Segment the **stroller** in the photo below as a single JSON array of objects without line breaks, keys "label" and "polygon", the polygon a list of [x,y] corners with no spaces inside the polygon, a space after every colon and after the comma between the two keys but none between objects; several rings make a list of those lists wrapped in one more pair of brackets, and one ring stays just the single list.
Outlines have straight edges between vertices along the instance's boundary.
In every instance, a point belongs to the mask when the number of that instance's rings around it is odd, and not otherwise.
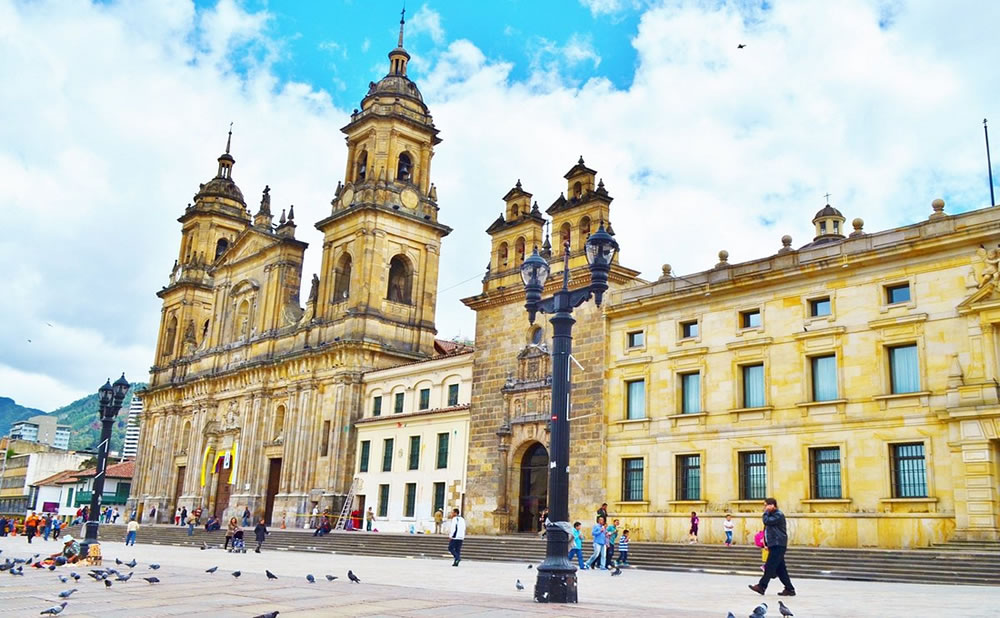
[{"label": "stroller", "polygon": [[246,548],[245,544],[243,531],[239,531],[233,538],[229,549],[229,553],[246,553]]}]

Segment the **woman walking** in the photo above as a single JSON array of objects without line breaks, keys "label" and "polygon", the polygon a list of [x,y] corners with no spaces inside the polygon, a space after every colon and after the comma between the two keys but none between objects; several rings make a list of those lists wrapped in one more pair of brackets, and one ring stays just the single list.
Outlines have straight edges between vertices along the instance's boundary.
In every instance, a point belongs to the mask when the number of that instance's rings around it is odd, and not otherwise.
[{"label": "woman walking", "polygon": [[266,526],[265,519],[261,518],[258,524],[254,529],[255,537],[257,544],[256,553],[261,553],[261,547],[266,537],[269,533]]},{"label": "woman walking", "polygon": [[698,528],[699,524],[699,519],[696,512],[691,512],[690,526],[689,535],[689,544],[693,544],[697,543]]},{"label": "woman walking", "polygon": [[236,517],[231,517],[230,521],[227,527],[227,529],[224,546],[224,550],[228,548],[230,542],[237,537],[237,533],[241,533],[241,528]]}]

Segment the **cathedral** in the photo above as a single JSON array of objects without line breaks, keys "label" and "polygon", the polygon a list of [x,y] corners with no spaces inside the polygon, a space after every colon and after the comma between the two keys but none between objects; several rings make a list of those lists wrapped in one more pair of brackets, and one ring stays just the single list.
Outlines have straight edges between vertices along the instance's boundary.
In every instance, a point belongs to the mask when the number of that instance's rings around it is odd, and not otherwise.
[{"label": "cathedral", "polygon": [[249,508],[258,517],[290,525],[314,507],[338,509],[351,485],[354,466],[354,422],[361,415],[363,372],[435,357],[435,312],[441,240],[452,230],[439,221],[437,195],[429,171],[439,132],[417,86],[408,78],[402,19],[397,47],[389,53],[389,74],[371,86],[346,126],[347,170],[333,197],[330,215],[315,224],[323,234],[321,275],[313,275],[308,299],[299,299],[305,243],[297,239],[294,209],[272,211],[269,187],[265,187],[253,213],[235,179],[230,143],[219,157],[216,175],[200,188],[178,219],[181,226],[180,250],[166,286],[156,294],[162,299],[161,323],[148,388],[141,394],[146,407],[136,477],[129,507],[170,516],[177,507],[198,507],[224,518]]}]

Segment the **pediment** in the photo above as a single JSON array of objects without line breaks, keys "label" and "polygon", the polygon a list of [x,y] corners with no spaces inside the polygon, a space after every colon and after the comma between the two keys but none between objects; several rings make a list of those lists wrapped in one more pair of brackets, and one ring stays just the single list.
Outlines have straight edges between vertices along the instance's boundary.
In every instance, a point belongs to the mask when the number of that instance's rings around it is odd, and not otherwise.
[{"label": "pediment", "polygon": [[233,243],[219,258],[216,264],[216,268],[236,263],[259,254],[281,242],[273,236],[251,227],[245,230],[235,239]]},{"label": "pediment", "polygon": [[993,310],[1000,309],[1000,290],[998,285],[993,283],[987,283],[957,305],[957,312],[961,315],[989,310]]}]

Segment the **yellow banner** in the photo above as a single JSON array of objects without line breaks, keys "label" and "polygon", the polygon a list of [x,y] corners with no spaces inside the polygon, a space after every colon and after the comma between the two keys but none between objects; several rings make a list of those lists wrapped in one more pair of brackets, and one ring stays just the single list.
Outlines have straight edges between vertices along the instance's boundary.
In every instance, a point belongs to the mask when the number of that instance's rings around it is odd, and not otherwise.
[{"label": "yellow banner", "polygon": [[206,474],[206,470],[207,464],[211,450],[207,445],[204,453],[200,476],[200,483],[201,487],[205,487]]},{"label": "yellow banner", "polygon": [[233,445],[231,451],[231,459],[229,481],[228,479],[229,484],[233,484],[236,480],[237,462],[237,457],[238,441],[234,440]]}]

